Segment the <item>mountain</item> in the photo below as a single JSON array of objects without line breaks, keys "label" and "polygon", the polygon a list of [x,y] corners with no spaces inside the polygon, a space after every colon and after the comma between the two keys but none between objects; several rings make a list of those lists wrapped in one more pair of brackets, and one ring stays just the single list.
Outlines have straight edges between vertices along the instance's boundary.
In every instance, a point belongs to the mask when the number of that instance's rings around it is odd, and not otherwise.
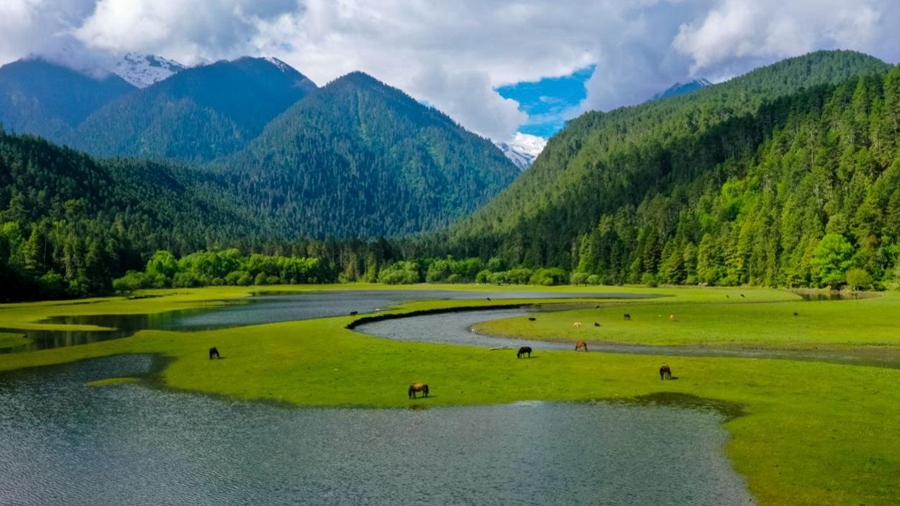
[{"label": "mountain", "polygon": [[113,276],[119,276],[129,269],[141,269],[148,256],[158,249],[168,249],[183,254],[232,242],[237,238],[248,241],[259,235],[272,236],[263,223],[250,221],[228,195],[228,190],[219,179],[180,166],[130,159],[98,160],[76,151],[54,145],[36,137],[0,133],[0,300],[20,300],[34,297],[73,296],[104,292]]},{"label": "mountain", "polygon": [[221,61],[205,66],[185,69],[160,82],[111,102],[87,118],[70,138],[70,144],[97,156],[130,156],[202,162],[238,151],[261,132],[266,124],[317,87],[313,82],[280,60],[247,57],[232,61]]},{"label": "mountain", "polygon": [[444,114],[363,73],[355,72],[339,78],[296,104],[270,124],[247,148],[219,166],[239,195],[261,216],[273,217],[280,228],[300,237],[371,237],[406,234],[442,227],[485,203],[517,177],[518,169],[488,140],[467,131]]},{"label": "mountain", "polygon": [[32,133],[56,141],[65,139],[76,126],[92,113],[112,101],[135,91],[134,87],[119,77],[111,74],[101,77],[92,77],[66,67],[40,59],[17,60],[0,68],[0,122],[7,131]]},{"label": "mountain", "polygon": [[144,88],[168,78],[186,68],[185,66],[175,61],[153,55],[128,52],[121,60],[117,61],[111,71],[132,85],[138,88]]},{"label": "mountain", "polygon": [[500,150],[521,170],[528,169],[546,145],[546,140],[540,137],[517,132],[511,141],[495,143]]},{"label": "mountain", "polygon": [[713,84],[705,78],[701,78],[684,83],[676,83],[664,91],[653,96],[650,100],[654,101],[690,93]]},{"label": "mountain", "polygon": [[[704,181],[712,195],[740,195],[742,186],[727,186],[730,177],[742,177],[755,152],[780,123],[773,122],[748,132],[745,121],[753,125],[761,105],[812,87],[827,86],[889,71],[892,67],[872,57],[849,51],[816,52],[752,71],[746,75],[687,94],[603,113],[591,111],[567,123],[566,127],[551,139],[532,167],[484,207],[451,228],[443,254],[503,256],[510,265],[553,266],[571,270],[581,269],[582,247],[590,249],[596,236],[601,244],[593,266],[585,266],[586,271],[603,272],[609,281],[640,281],[642,273],[655,273],[664,247],[676,233],[681,213],[705,203],[687,200],[684,188],[696,181]],[[685,224],[685,232],[697,233],[709,219],[701,216],[695,223]],[[795,104],[822,100],[816,94],[800,96]],[[657,209],[655,227],[649,227],[647,208]],[[739,183],[774,185],[777,178]],[[607,243],[603,237],[611,232],[624,239]],[[656,207],[671,198],[679,204],[663,209]],[[824,193],[812,201],[825,205]],[[699,249],[699,239],[692,235],[693,247]],[[818,187],[824,191],[824,180]]]}]

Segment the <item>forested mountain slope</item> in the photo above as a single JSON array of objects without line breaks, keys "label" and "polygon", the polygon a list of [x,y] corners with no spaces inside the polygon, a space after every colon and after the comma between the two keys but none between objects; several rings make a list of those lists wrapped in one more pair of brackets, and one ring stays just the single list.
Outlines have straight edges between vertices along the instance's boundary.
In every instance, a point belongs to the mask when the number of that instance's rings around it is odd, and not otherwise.
[{"label": "forested mountain slope", "polygon": [[[818,53],[769,67],[732,81],[721,89],[715,86],[684,96],[639,108],[581,117],[554,139],[536,163],[541,180],[518,181],[494,203],[456,229],[456,239],[485,249],[499,248],[509,259],[527,264],[552,265],[600,276],[606,282],[638,282],[649,279],[672,283],[752,284],[824,286],[844,284],[848,270],[861,269],[879,281],[892,278],[900,249],[900,71],[851,53]],[[740,90],[755,90],[755,95],[780,95],[785,83],[796,83],[797,68],[820,81],[852,71],[870,76],[853,78],[837,86],[823,85],[771,100],[752,112],[745,110],[761,100]],[[764,82],[777,82],[776,92],[760,92]],[[522,203],[519,213],[507,206]],[[546,192],[534,190],[547,184]]]},{"label": "forested mountain slope", "polygon": [[280,228],[300,237],[373,237],[413,233],[442,226],[485,203],[517,177],[519,170],[488,140],[468,132],[445,115],[358,71],[340,78],[302,100],[270,124],[248,148],[218,166],[235,192],[248,202],[255,215],[273,218]]},{"label": "forested mountain slope", "polygon": [[240,150],[261,132],[267,123],[317,87],[314,83],[294,69],[276,59],[252,58],[246,57],[232,61],[222,61],[209,65],[186,69],[165,80],[110,103],[87,118],[68,140],[71,145],[98,156],[133,156],[151,158],[172,158],[186,161],[203,162]]},{"label": "forested mountain slope", "polygon": [[4,134],[0,130],[0,300],[29,298],[33,296],[76,295],[102,292],[114,276],[120,276],[127,268],[142,268],[147,256],[157,249],[168,249],[182,255],[201,249],[219,247],[237,237],[249,239],[266,231],[259,223],[251,223],[223,196],[224,188],[212,177],[194,175],[191,171],[157,163],[134,160],[97,160],[73,150],[56,146],[36,137]]},{"label": "forested mountain slope", "polygon": [[805,87],[842,82],[859,75],[868,75],[886,72],[890,66],[872,57],[847,51],[813,53],[759,69],[725,83],[707,87],[690,94],[604,113],[590,112],[574,120],[552,139],[531,168],[495,199],[451,230],[452,251],[460,256],[478,255],[488,257],[500,253],[513,264],[557,266],[569,269],[577,267],[582,236],[593,233],[604,216],[634,209],[658,195],[669,195],[679,183],[693,181],[723,163],[756,148],[761,139],[732,141],[730,135],[743,119],[752,114],[767,100],[794,93]]},{"label": "forested mountain slope", "polygon": [[118,76],[112,74],[98,78],[88,76],[74,70],[40,59],[17,60],[0,68],[0,124],[8,131],[35,134],[57,142],[66,139],[74,128],[88,116],[111,101],[137,90]]}]

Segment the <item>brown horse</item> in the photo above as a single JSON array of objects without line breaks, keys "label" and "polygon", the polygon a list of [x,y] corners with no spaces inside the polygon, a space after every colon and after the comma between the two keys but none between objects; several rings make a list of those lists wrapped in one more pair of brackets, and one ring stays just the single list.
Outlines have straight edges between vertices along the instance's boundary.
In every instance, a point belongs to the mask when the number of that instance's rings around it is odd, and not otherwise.
[{"label": "brown horse", "polygon": [[576,342],[575,351],[579,351],[577,350],[582,349],[586,352],[588,351],[587,348],[586,342],[582,340],[580,340]]},{"label": "brown horse", "polygon": [[667,376],[671,381],[672,377],[672,373],[671,369],[668,365],[664,365],[660,367],[659,371],[661,379],[662,380],[664,380]]},{"label": "brown horse", "polygon": [[408,392],[409,398],[414,399],[416,398],[416,392],[422,392],[424,398],[429,395],[429,385],[422,383],[415,383],[409,386]]}]

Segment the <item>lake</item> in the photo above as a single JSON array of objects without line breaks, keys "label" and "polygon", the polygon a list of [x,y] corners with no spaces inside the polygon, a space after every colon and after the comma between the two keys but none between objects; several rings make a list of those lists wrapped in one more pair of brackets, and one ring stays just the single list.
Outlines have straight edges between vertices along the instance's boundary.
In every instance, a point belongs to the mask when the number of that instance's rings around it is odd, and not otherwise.
[{"label": "lake", "polygon": [[77,505],[400,504],[744,505],[753,503],[742,478],[733,471],[722,450],[729,436],[722,426],[723,414],[711,409],[596,403],[554,403],[532,402],[490,406],[423,409],[320,409],[287,407],[176,392],[137,384],[87,387],[86,382],[111,377],[142,375],[161,365],[151,356],[136,355],[101,358],[65,365],[0,374],[0,504],[33,505]]}]

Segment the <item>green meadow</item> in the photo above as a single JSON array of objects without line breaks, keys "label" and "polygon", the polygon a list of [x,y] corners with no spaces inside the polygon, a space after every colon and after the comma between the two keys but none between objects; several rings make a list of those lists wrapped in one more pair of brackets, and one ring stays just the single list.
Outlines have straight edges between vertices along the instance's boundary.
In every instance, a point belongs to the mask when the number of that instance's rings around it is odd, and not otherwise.
[{"label": "green meadow", "polygon": [[[164,387],[252,400],[268,400],[308,406],[410,407],[503,403],[525,400],[571,401],[602,400],[624,401],[660,393],[674,393],[741,405],[742,414],[723,423],[733,437],[725,450],[761,505],[897,504],[897,478],[900,474],[900,434],[896,429],[900,406],[900,370],[781,360],[730,358],[702,358],[540,351],[530,360],[516,360],[514,351],[376,339],[344,328],[356,318],[348,316],[198,332],[143,331],[130,338],[35,352],[0,355],[0,371],[40,366],[123,353],[154,353],[170,358],[159,377]],[[601,302],[601,308],[538,314],[536,323],[518,317],[480,325],[484,330],[499,334],[553,340],[584,339],[648,344],[787,347],[897,346],[900,332],[900,297],[892,295],[853,301],[803,302],[787,291],[754,289],[659,289],[608,287],[566,288],[548,291],[653,293],[667,297],[649,300]],[[0,328],[60,328],[39,322],[54,315],[151,313],[229,303],[251,292],[246,287],[142,292],[143,298],[115,298],[0,306]],[[507,305],[510,300],[422,301],[390,309],[391,313],[466,306]],[[408,400],[405,387],[419,381],[431,384],[431,398]],[[416,289],[517,290],[507,287],[426,285]],[[671,365],[678,380],[661,382],[656,371],[663,362]],[[215,345],[225,359],[208,361],[207,350]],[[127,378],[98,382],[98,388],[113,388]],[[272,287],[277,290],[319,290],[323,287]],[[358,289],[396,289],[377,285],[349,286]],[[621,317],[626,311],[633,318],[627,322]]]}]

